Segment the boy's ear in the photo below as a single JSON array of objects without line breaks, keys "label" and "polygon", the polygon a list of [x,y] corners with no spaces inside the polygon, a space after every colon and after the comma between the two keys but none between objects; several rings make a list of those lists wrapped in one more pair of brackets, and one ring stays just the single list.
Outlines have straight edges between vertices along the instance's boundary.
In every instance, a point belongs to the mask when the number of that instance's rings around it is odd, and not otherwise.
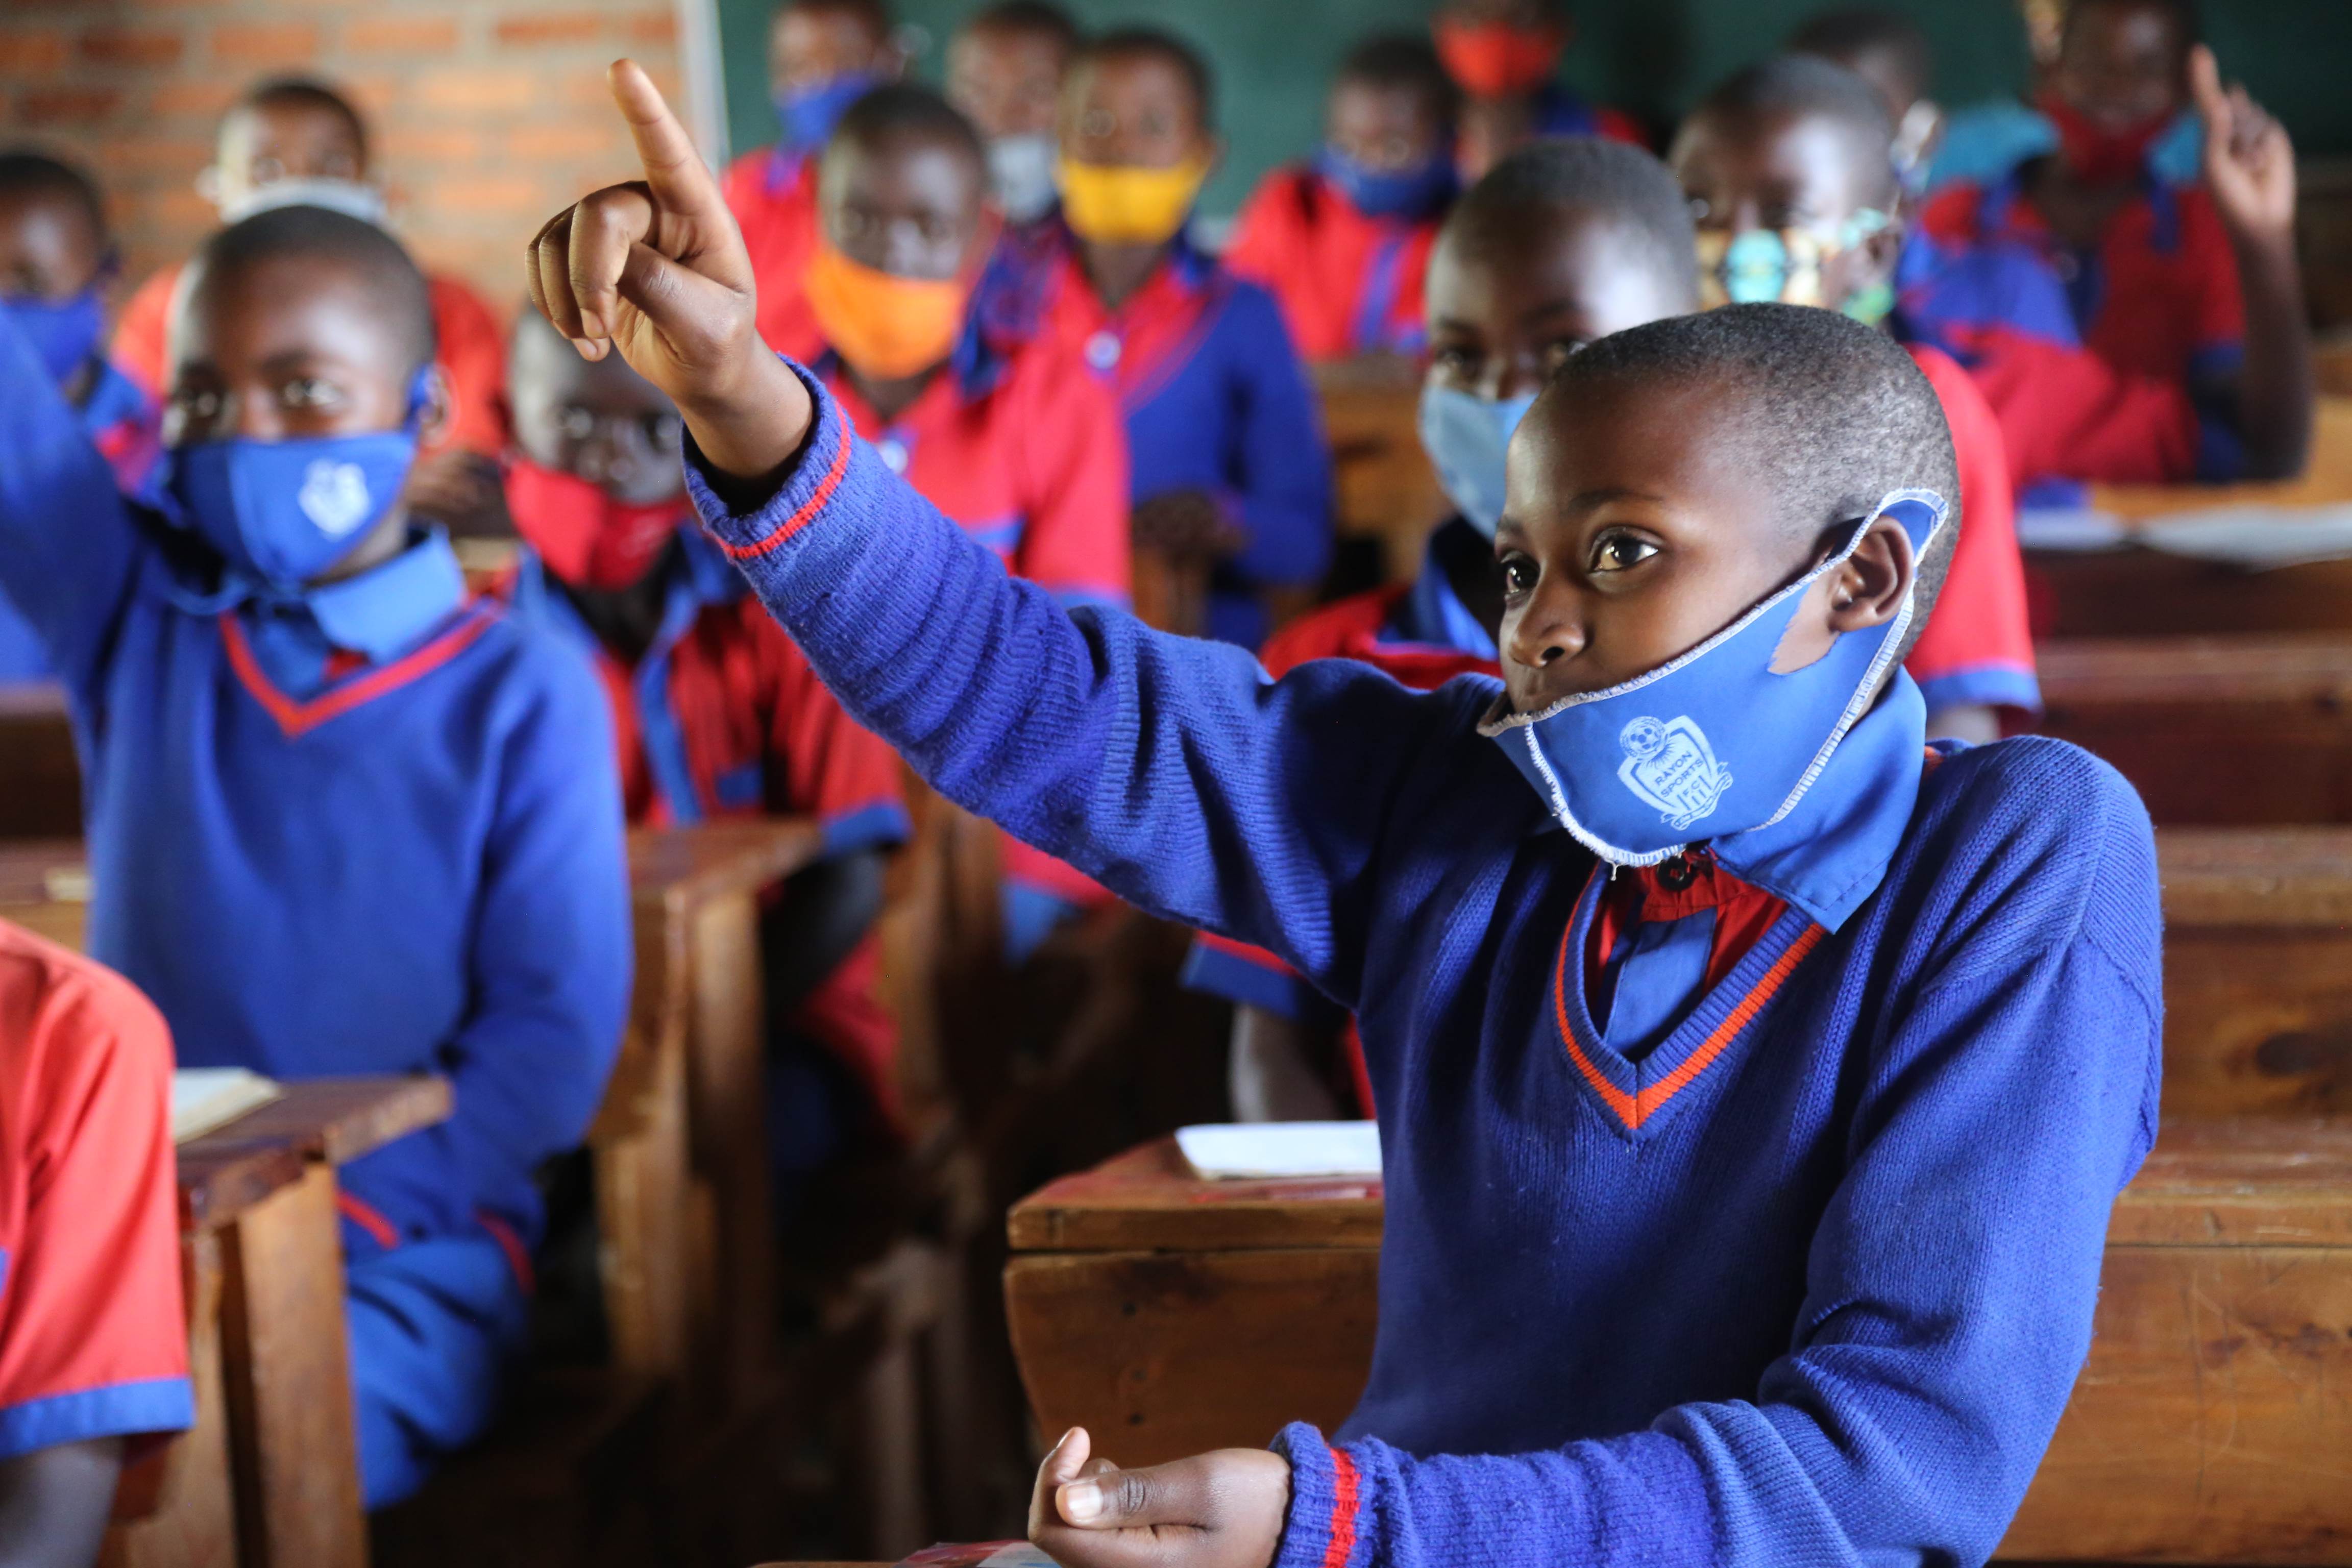
[{"label": "boy's ear", "polygon": [[1826,654],[1838,635],[1884,625],[1895,618],[1916,578],[1917,564],[1907,532],[1892,519],[1881,518],[1872,524],[1852,553],[1811,585],[1778,647],[1769,668],[1775,673],[1790,673],[1812,664]]},{"label": "boy's ear", "polygon": [[417,426],[420,446],[429,447],[436,444],[446,436],[455,418],[455,399],[450,381],[444,366],[436,362],[426,370],[423,389],[422,405]]},{"label": "boy's ear", "polygon": [[1869,259],[1870,281],[1892,279],[1907,233],[1908,216],[1898,202],[1883,226],[1864,239],[1863,247]]}]

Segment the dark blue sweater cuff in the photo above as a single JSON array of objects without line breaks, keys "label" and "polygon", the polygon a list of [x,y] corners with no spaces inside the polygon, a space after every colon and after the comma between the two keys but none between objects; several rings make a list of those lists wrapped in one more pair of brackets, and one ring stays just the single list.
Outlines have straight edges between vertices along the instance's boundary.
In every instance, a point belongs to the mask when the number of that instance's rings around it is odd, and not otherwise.
[{"label": "dark blue sweater cuff", "polygon": [[1358,1523],[1363,1510],[1362,1474],[1347,1452],[1331,1447],[1314,1426],[1301,1422],[1286,1426],[1270,1447],[1288,1460],[1292,1470],[1291,1497],[1286,1520],[1272,1568],[1343,1568],[1364,1556]]}]

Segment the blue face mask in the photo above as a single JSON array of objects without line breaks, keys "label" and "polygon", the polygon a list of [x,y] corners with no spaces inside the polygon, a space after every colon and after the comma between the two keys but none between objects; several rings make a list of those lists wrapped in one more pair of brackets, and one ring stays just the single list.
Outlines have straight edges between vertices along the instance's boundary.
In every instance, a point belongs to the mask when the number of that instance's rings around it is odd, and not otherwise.
[{"label": "blue face mask", "polygon": [[0,304],[53,380],[61,384],[93,358],[105,329],[105,310],[100,289],[96,284],[68,300],[55,302],[14,296],[0,299]]},{"label": "blue face mask", "polygon": [[1399,170],[1375,170],[1328,142],[1318,154],[1318,173],[1341,191],[1350,205],[1366,216],[1416,219],[1432,216],[1443,209],[1455,195],[1458,178],[1451,148],[1437,148],[1421,165]]},{"label": "blue face mask", "polygon": [[1490,540],[1495,536],[1504,507],[1506,454],[1509,438],[1536,400],[1533,393],[1494,401],[1428,382],[1422,392],[1418,416],[1418,433],[1445,493],[1466,521]]},{"label": "blue face mask", "polygon": [[846,110],[882,79],[872,71],[851,71],[827,79],[816,85],[774,94],[772,100],[779,120],[783,145],[793,152],[813,152],[822,148]]},{"label": "blue face mask", "polygon": [[[1480,731],[1498,742],[1570,833],[1605,861],[1626,866],[1657,865],[1697,841],[1717,839],[1779,822],[1796,807],[1853,724],[1867,711],[1915,615],[1916,586],[1896,615],[1881,626],[1836,636],[1825,654],[1801,668],[1777,674],[1770,667],[1808,588],[1850,556],[1868,530],[1866,522],[1841,553],[1759,605],[1716,636],[1663,667],[1608,689],[1571,696],[1535,714],[1506,714],[1499,699]],[[1946,515],[1945,502],[1932,492],[1899,489],[1884,500],[1876,514],[1900,523],[1921,559]]]},{"label": "blue face mask", "polygon": [[427,372],[420,370],[404,427],[392,431],[271,441],[236,437],[194,443],[170,451],[168,489],[182,521],[219,552],[232,576],[289,597],[348,556],[394,508],[416,455]]}]

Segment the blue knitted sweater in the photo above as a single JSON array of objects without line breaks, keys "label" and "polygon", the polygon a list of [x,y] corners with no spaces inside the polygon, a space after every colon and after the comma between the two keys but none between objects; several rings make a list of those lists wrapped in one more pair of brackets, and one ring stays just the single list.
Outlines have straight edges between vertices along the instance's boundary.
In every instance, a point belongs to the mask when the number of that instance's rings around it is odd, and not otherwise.
[{"label": "blue knitted sweater", "polygon": [[2143,807],[2113,770],[2066,744],[2031,739],[1947,752],[1924,778],[1908,831],[1873,896],[1831,933],[1792,910],[1644,1061],[1590,1075],[1570,1061],[1570,1038],[1593,1052],[1568,938],[1590,918],[1596,868],[1475,724],[1496,687],[1471,677],[1424,696],[1350,662],[1312,662],[1275,683],[1240,649],[1159,635],[1118,612],[1070,611],[1019,582],[886,470],[818,392],[819,421],[776,496],[738,513],[689,472],[707,525],[856,717],[895,743],[936,787],[1152,911],[1270,949],[1360,1018],[1380,1110],[1388,1192],[1375,1363],[1364,1401],[1333,1446],[1305,1426],[1282,1435],[1295,1482],[1279,1564],[1981,1563],[1996,1546],[2038,1463],[2086,1352],[2109,1207],[2154,1139],[2158,1070],[2159,924],[2152,837]]}]

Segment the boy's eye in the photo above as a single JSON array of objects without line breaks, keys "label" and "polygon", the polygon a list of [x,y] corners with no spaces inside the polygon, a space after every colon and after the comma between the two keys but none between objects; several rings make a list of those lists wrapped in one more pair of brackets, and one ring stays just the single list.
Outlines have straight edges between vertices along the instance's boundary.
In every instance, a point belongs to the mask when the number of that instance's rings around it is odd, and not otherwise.
[{"label": "boy's eye", "polygon": [[1586,346],[1587,341],[1580,338],[1556,340],[1546,346],[1544,363],[1546,376],[1555,373],[1573,356]]},{"label": "boy's eye", "polygon": [[1081,118],[1080,130],[1085,136],[1097,139],[1108,138],[1115,133],[1117,127],[1116,118],[1106,110],[1096,109],[1086,111]]},{"label": "boy's eye", "polygon": [[1602,536],[1595,542],[1591,570],[1597,574],[1622,571],[1639,564],[1659,552],[1655,545],[1633,534],[1622,532],[1612,532]]},{"label": "boy's eye", "polygon": [[1713,216],[1711,205],[1704,198],[1695,196],[1687,198],[1687,205],[1695,225],[1705,226]]},{"label": "boy's eye", "polygon": [[1501,563],[1507,596],[1515,596],[1532,592],[1538,575],[1538,570],[1535,562],[1524,554],[1514,552],[1502,557]]},{"label": "boy's eye", "polygon": [[674,413],[664,412],[647,416],[646,423],[647,439],[655,450],[665,453],[682,453],[683,425],[681,417]]},{"label": "boy's eye", "polygon": [[184,418],[194,421],[208,423],[219,416],[224,405],[223,396],[218,391],[207,388],[183,389],[174,395],[173,402]]},{"label": "boy's eye", "polygon": [[594,415],[587,409],[574,405],[563,408],[559,415],[560,430],[564,438],[574,443],[587,441],[594,436],[597,426],[597,420]]},{"label": "boy's eye", "polygon": [[320,377],[296,377],[280,387],[279,398],[282,404],[289,408],[312,410],[334,406],[343,401],[341,390],[331,383]]}]

